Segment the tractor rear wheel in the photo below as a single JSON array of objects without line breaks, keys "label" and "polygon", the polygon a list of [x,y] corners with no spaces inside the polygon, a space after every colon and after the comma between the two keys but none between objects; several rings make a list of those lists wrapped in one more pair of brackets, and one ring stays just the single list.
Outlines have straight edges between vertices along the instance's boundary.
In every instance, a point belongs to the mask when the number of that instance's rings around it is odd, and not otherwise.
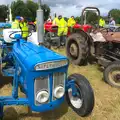
[{"label": "tractor rear wheel", "polygon": [[108,83],[110,85],[117,88],[120,88],[120,61],[117,61],[113,62],[106,67],[104,73],[103,72],[104,77],[104,81]]},{"label": "tractor rear wheel", "polygon": [[82,65],[86,64],[88,53],[89,50],[88,45],[88,41],[84,35],[79,33],[75,33],[71,35],[70,35],[67,40],[66,45],[66,52],[67,56],[72,63],[76,65]]}]

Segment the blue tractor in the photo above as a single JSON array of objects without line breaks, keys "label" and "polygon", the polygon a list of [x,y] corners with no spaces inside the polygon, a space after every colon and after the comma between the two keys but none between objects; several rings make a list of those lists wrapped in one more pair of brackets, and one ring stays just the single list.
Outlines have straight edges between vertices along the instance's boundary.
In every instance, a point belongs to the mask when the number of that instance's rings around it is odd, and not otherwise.
[{"label": "blue tractor", "polygon": [[[88,80],[83,76],[79,74],[73,74],[69,76],[68,77],[68,72],[69,62],[68,58],[59,54],[55,53],[54,51],[50,50],[43,45],[45,44],[41,44],[37,45],[27,41],[23,39],[19,33],[21,31],[15,31],[9,34],[10,39],[15,40],[11,43],[8,43],[4,42],[0,45],[2,49],[1,58],[1,71],[4,77],[5,76],[11,76],[13,77],[12,90],[12,95],[10,96],[0,96],[0,117],[2,120],[3,116],[3,109],[5,105],[26,105],[30,107],[32,111],[40,112],[44,112],[52,110],[58,107],[66,100],[68,104],[78,115],[83,117],[89,115],[92,111],[94,107],[94,94],[91,86]],[[18,88],[20,88],[21,92],[25,94],[26,98],[20,98],[18,95]],[[38,13],[38,17],[42,15],[42,13],[39,9]],[[38,28],[38,33],[42,31],[42,27],[41,26],[39,30]],[[39,24],[43,23],[38,20],[37,24]],[[41,33],[41,38],[43,37]],[[39,36],[38,39],[40,39]],[[44,16],[40,17],[41,18]],[[40,35],[39,33],[38,36]]]},{"label": "blue tractor", "polygon": [[[28,42],[22,38],[20,34],[16,34],[14,37],[11,37],[12,34],[9,36],[17,42],[13,43],[12,47],[6,56],[4,56],[1,60],[1,66],[5,66],[1,68],[3,76],[13,76],[13,84],[12,95],[10,96],[3,96],[5,97],[0,96],[0,116],[2,120],[3,114],[3,107],[6,105],[26,105],[30,107],[32,111],[41,112],[52,110],[60,106],[66,99],[70,106],[77,114],[81,116],[85,116],[91,113],[94,107],[94,94],[90,84],[87,79],[83,76],[79,74],[73,74],[69,76],[68,75],[68,70],[69,62],[67,58],[67,57],[58,54],[41,45],[40,46],[36,45],[31,42]],[[20,88],[21,92],[25,94],[26,98],[19,98],[18,93],[18,88]]]}]

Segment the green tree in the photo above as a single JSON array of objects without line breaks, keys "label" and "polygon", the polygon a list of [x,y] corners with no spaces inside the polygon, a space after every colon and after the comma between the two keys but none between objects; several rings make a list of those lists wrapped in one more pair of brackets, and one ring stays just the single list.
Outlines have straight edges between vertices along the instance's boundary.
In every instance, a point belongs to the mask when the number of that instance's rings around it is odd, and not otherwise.
[{"label": "green tree", "polygon": [[[16,16],[21,16],[26,17],[25,15],[27,14],[27,16],[31,13],[28,13],[29,10],[26,5],[22,0],[16,0],[18,1],[13,1],[11,5],[11,7],[13,19],[15,19]],[[24,11],[25,10],[27,11]]]},{"label": "green tree", "polygon": [[8,11],[7,13],[8,9],[8,6],[4,5],[0,5],[0,21],[3,21],[1,22],[5,21],[5,20],[7,17]]},{"label": "green tree", "polygon": [[[11,5],[12,12],[13,18],[14,20],[15,18],[15,16],[23,16],[23,17],[31,19],[33,22],[36,18],[36,12],[38,8],[38,4],[32,1],[28,0],[27,1],[26,3],[21,0],[16,0],[18,1],[13,1]],[[44,12],[44,20],[47,20],[50,14],[50,9],[48,5],[44,4],[43,6],[42,4],[42,8]]]},{"label": "green tree", "polygon": [[75,20],[76,22],[80,24],[80,17],[76,17]]},{"label": "green tree", "polygon": [[44,20],[46,21],[48,18],[50,14],[50,9],[48,5],[47,4],[43,4],[41,8],[43,9],[44,15]]},{"label": "green tree", "polygon": [[120,22],[119,18],[120,20],[120,10],[118,9],[113,9],[111,10],[110,10],[108,14],[109,14],[110,17],[113,17],[117,24],[119,24]]},{"label": "green tree", "polygon": [[[28,0],[26,4],[26,5],[29,10],[30,11],[28,11],[32,21],[35,21],[36,17],[36,11],[38,8],[38,4],[32,1]],[[26,14],[26,16],[27,16],[27,15]]]},{"label": "green tree", "polygon": [[98,24],[98,16],[95,12],[89,11],[86,13],[86,18],[87,24],[89,24],[93,25]]}]

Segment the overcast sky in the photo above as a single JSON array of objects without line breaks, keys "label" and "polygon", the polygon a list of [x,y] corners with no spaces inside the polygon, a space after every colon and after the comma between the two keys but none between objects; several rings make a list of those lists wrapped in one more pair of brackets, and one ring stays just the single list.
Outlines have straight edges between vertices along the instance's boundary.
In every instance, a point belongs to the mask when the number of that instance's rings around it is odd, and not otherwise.
[{"label": "overcast sky", "polygon": [[[49,5],[51,9],[51,15],[55,14],[53,13],[61,14],[65,17],[66,15],[66,17],[70,17],[72,15],[76,16],[80,16],[82,9],[87,6],[94,6],[99,8],[102,15],[104,14],[104,15],[108,13],[109,10],[115,8],[119,8],[120,6],[120,0],[42,0],[42,3],[45,3]],[[14,0],[5,0],[0,0],[0,4],[8,4],[8,1],[9,1],[9,3]],[[36,2],[39,0],[33,0]]]}]

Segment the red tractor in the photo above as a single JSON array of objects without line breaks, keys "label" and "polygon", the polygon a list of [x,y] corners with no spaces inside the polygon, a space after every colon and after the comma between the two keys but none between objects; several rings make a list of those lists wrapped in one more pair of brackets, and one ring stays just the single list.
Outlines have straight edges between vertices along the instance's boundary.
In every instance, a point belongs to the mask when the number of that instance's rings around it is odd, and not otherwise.
[{"label": "red tractor", "polygon": [[[45,29],[45,33],[52,32],[57,32],[57,26],[53,25],[52,26],[52,22],[46,22],[44,25]],[[85,25],[81,25],[77,23],[73,26],[73,28],[76,32],[77,31],[80,29],[85,30],[83,31],[87,32],[93,27],[91,25],[87,25],[83,24]],[[71,34],[70,30],[69,28],[67,36],[71,35],[72,33]]]},{"label": "red tractor", "polygon": [[[81,25],[77,23],[73,27],[73,29],[76,31],[76,30],[81,29],[84,30],[86,32],[88,32],[93,27],[91,25],[85,24],[85,21],[84,24],[81,24]],[[55,28],[57,28],[57,26],[54,25],[52,25],[52,22],[45,22],[44,27],[45,27],[45,33],[47,33],[47,32],[57,32],[57,29],[55,30]],[[83,11],[86,11],[87,9],[91,9],[91,7],[87,7],[87,8],[85,8]],[[70,33],[70,29],[68,30],[68,33],[67,36],[68,36],[73,33]],[[99,10],[97,8],[93,8],[93,9],[97,9],[98,10],[98,13],[100,13]],[[83,21],[83,19],[80,20]],[[84,14],[84,13],[83,13]],[[81,22],[82,23],[82,22]]]},{"label": "red tractor", "polygon": [[[79,33],[74,33],[69,36],[66,43],[66,50],[67,56],[72,63],[76,65],[86,65],[86,63],[90,62],[94,60],[95,60],[95,62],[104,68],[103,77],[104,75],[104,81],[111,85],[112,86],[120,88],[120,27],[118,27],[113,30],[111,27],[103,28],[95,27],[97,28],[91,28],[93,29],[89,32],[91,33],[84,32],[82,29]],[[86,10],[95,11],[95,9],[99,16],[101,14],[97,8],[88,7],[84,9],[82,13],[82,17],[83,17]]]},{"label": "red tractor", "polygon": [[[58,26],[52,24],[52,22],[45,22],[44,26],[45,30],[45,37],[47,42],[51,43],[51,45],[56,45],[56,42],[60,40],[60,39],[57,35]],[[76,23],[73,27],[72,32],[70,32],[70,28],[68,28],[68,32],[67,37],[68,37],[75,33],[80,33],[82,31],[86,32],[90,32],[92,28],[92,26],[88,24],[84,23],[86,22],[83,23],[84,19],[83,20],[81,16],[81,24]],[[83,12],[89,11],[87,10],[91,9],[95,11],[96,10],[99,16],[100,14],[100,13],[98,9],[99,8],[88,7],[83,10],[82,14],[86,14]]]}]

